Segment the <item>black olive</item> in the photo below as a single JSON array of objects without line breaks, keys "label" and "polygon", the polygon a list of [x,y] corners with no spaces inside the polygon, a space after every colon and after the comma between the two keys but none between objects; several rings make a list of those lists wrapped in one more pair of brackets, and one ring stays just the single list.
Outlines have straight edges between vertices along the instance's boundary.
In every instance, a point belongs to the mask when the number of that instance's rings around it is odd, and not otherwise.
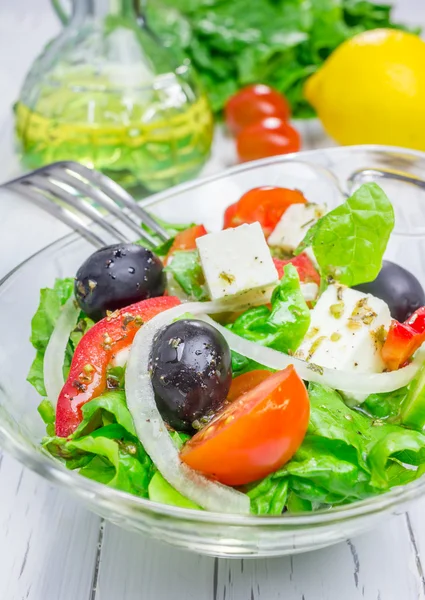
[{"label": "black olive", "polygon": [[414,312],[419,308],[425,305],[425,294],[423,289],[417,278],[411,273],[402,267],[389,261],[384,260],[381,270],[377,277],[374,281],[356,286],[355,289],[367,293],[371,294],[385,301],[389,307],[390,311],[392,317],[400,322],[404,321]]},{"label": "black olive", "polygon": [[166,422],[175,429],[193,432],[192,423],[217,411],[223,404],[227,396],[232,379],[231,360],[231,353],[225,338],[213,327],[199,320],[179,320],[160,330],[154,339],[150,357],[150,371],[158,408]]},{"label": "black olive", "polygon": [[136,244],[119,244],[105,247],[92,254],[81,266],[77,272],[74,287],[75,295],[81,309],[92,319],[98,320],[106,315],[107,311],[113,311],[145,299],[162,295],[165,289],[166,279],[161,260],[149,250]]}]

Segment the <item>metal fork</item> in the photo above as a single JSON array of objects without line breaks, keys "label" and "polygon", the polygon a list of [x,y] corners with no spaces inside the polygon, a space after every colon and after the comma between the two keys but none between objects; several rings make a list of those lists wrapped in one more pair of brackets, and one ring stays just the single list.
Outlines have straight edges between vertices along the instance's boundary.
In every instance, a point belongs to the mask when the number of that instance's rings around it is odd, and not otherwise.
[{"label": "metal fork", "polygon": [[[137,234],[138,238],[154,246],[158,243],[141,224],[147,227],[163,241],[171,239],[167,231],[120,186],[108,177],[101,173],[73,161],[64,161],[54,163],[7,182],[0,186],[25,195],[41,208],[84,236],[98,248],[109,244],[108,235],[118,242],[128,241],[128,236],[121,231],[105,216],[105,212]],[[306,161],[299,161],[332,178],[342,195],[348,197],[355,187],[374,178],[393,179],[416,185],[424,189],[425,183],[420,178],[405,172],[382,168],[363,168],[352,173],[347,180],[347,191],[342,188],[337,178],[328,169]],[[102,230],[102,236],[92,230],[80,215],[89,219]]]},{"label": "metal fork", "polygon": [[[128,241],[128,237],[106,218],[105,212],[137,234],[138,238],[155,246],[158,242],[140,225],[142,224],[158,235],[162,241],[167,241],[170,237],[164,228],[120,186],[108,177],[99,172],[73,161],[62,161],[46,166],[3,184],[2,187],[27,196],[35,204],[81,234],[98,248],[109,244],[108,235],[118,242]],[[100,227],[102,235],[94,232],[80,215],[84,216]]]}]

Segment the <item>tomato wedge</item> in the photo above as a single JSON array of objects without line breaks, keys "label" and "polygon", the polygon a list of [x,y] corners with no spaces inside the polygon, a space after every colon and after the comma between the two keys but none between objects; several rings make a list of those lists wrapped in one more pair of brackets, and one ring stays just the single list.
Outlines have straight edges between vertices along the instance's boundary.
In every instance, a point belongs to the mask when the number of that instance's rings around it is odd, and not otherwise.
[{"label": "tomato wedge", "polygon": [[320,286],[320,276],[314,265],[309,257],[306,253],[302,253],[297,256],[286,260],[284,260],[273,258],[273,261],[278,273],[279,279],[283,278],[284,266],[290,263],[296,268],[301,282],[304,283],[308,283],[313,282]]},{"label": "tomato wedge", "polygon": [[308,426],[309,416],[309,402],[307,390],[291,364],[284,370],[270,375],[253,388],[228,405],[212,420],[210,424],[188,441],[182,449],[180,455],[183,462],[210,478],[227,485],[242,485],[261,479],[283,466],[293,455],[302,443]]},{"label": "tomato wedge", "polygon": [[165,264],[167,264],[170,257],[173,253],[177,251],[192,250],[196,249],[196,239],[208,233],[203,225],[196,225],[178,233],[175,237],[172,245],[164,261]]},{"label": "tomato wedge", "polygon": [[232,380],[231,386],[227,396],[227,401],[232,402],[244,394],[248,392],[271,376],[273,372],[266,370],[258,369],[243,374],[236,377]]},{"label": "tomato wedge", "polygon": [[276,226],[286,209],[292,204],[308,202],[301,191],[273,186],[266,186],[251,189],[240,198],[238,202],[229,206],[225,213],[224,222],[224,228],[236,227],[244,223],[252,223],[258,221],[262,227],[265,235],[268,236]]},{"label": "tomato wedge", "polygon": [[142,324],[162,312],[179,304],[179,299],[172,296],[150,298],[116,311],[95,324],[82,338],[76,348],[72,361],[68,378],[59,396],[56,411],[56,436],[67,437],[73,433],[81,421],[82,417],[81,410],[82,405],[101,394],[106,389],[107,368],[115,353],[129,346],[132,342],[136,333]]}]

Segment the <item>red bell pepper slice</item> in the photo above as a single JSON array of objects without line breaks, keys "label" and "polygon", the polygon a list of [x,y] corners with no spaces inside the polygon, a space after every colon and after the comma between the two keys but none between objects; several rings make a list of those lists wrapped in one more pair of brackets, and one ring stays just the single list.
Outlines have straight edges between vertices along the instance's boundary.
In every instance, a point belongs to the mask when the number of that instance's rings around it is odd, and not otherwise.
[{"label": "red bell pepper slice", "polygon": [[313,282],[320,286],[320,276],[309,256],[305,253],[302,253],[288,260],[282,260],[277,258],[273,258],[274,264],[278,272],[279,279],[283,277],[284,266],[290,263],[294,265],[297,270],[300,280],[303,283]]},{"label": "red bell pepper slice", "polygon": [[181,232],[176,235],[172,245],[164,261],[165,266],[168,262],[168,261],[172,254],[177,251],[192,250],[196,249],[196,239],[205,235],[208,233],[203,225],[196,225]]},{"label": "red bell pepper slice", "polygon": [[403,323],[393,320],[387,337],[382,349],[382,358],[390,370],[396,370],[405,364],[419,347],[425,342],[425,307],[421,307]]},{"label": "red bell pepper slice", "polygon": [[67,437],[73,433],[82,419],[81,407],[87,402],[98,396],[106,389],[107,381],[107,368],[116,353],[130,345],[141,325],[158,314],[179,304],[179,299],[172,296],[147,299],[116,311],[95,324],[82,338],[76,348],[72,361],[68,378],[64,385],[59,396],[56,411],[56,436]]}]

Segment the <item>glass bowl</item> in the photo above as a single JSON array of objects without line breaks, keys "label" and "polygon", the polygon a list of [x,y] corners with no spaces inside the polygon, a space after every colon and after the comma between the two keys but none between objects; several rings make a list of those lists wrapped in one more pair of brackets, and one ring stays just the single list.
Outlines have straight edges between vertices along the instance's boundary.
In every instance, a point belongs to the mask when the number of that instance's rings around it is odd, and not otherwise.
[{"label": "glass bowl", "polygon": [[[44,426],[36,410],[40,397],[25,380],[34,352],[29,342],[30,322],[38,303],[40,288],[52,285],[56,277],[72,276],[80,264],[93,250],[90,244],[75,234],[71,234],[41,251],[12,271],[0,283],[0,329],[2,333],[0,352],[0,445],[21,462],[47,479],[65,487],[95,512],[116,524],[190,550],[205,554],[232,557],[254,557],[293,554],[331,545],[368,530],[390,515],[405,511],[407,503],[425,492],[425,478],[364,501],[325,511],[301,515],[284,515],[277,517],[247,517],[196,511],[158,504],[110,488],[69,471],[41,450],[39,442],[44,432]],[[348,191],[350,175],[358,169],[385,169],[391,176],[380,181],[394,203],[397,224],[385,256],[410,269],[425,285],[425,190],[413,181],[425,171],[425,153],[375,146],[335,148],[264,160],[240,166],[213,177],[179,186],[149,198],[144,204],[160,217],[179,222],[202,222],[212,230],[220,228],[224,209],[252,187],[263,185],[279,185],[300,188],[311,201],[326,201],[330,207],[337,205]],[[355,182],[378,177],[376,172],[369,171],[355,178]],[[411,183],[403,181],[406,174],[411,176]]]}]

